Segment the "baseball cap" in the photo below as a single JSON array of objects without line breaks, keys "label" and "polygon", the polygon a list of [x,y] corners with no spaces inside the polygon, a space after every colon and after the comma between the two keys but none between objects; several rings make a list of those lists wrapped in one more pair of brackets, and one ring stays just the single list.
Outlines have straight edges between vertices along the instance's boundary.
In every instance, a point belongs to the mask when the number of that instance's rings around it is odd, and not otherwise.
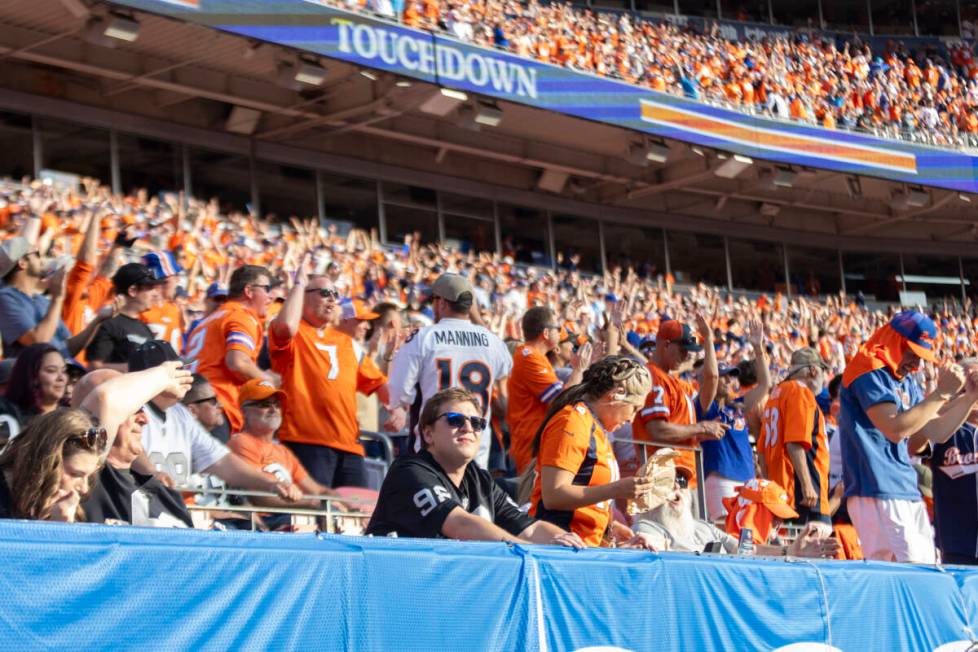
[{"label": "baseball cap", "polygon": [[146,267],[149,269],[156,279],[161,279],[178,274],[184,270],[179,264],[173,254],[167,251],[154,251],[143,256],[142,260]]},{"label": "baseball cap", "polygon": [[4,241],[0,246],[0,277],[6,276],[13,269],[17,262],[32,251],[31,245],[27,239],[21,236],[17,236]]},{"label": "baseball cap", "polygon": [[460,275],[452,273],[445,273],[438,277],[432,285],[431,290],[433,295],[444,299],[451,302],[473,301],[473,288],[467,279]]},{"label": "baseball cap", "polygon": [[247,403],[261,401],[273,396],[277,397],[281,401],[286,397],[286,393],[282,390],[278,388],[270,381],[264,378],[253,378],[239,388],[239,405],[243,407]]},{"label": "baseball cap", "polygon": [[787,375],[790,376],[799,370],[811,366],[818,366],[824,370],[828,370],[828,366],[824,361],[819,353],[814,348],[808,347],[804,347],[793,352],[791,358]]},{"label": "baseball cap", "polygon": [[736,366],[725,365],[721,365],[718,369],[719,376],[730,376],[736,378],[740,377],[740,369]]},{"label": "baseball cap", "polygon": [[129,371],[140,371],[156,367],[167,361],[177,361],[182,360],[168,342],[161,340],[148,340],[137,347],[130,353],[129,360]]},{"label": "baseball cap", "polygon": [[654,349],[656,345],[656,339],[655,335],[648,335],[639,342],[639,344],[637,348],[641,351],[645,351]]},{"label": "baseball cap", "polygon": [[217,282],[213,282],[207,287],[205,296],[209,299],[228,296],[228,291],[227,287]]},{"label": "baseball cap", "polygon": [[913,352],[923,359],[932,362],[937,362],[934,342],[937,336],[937,330],[933,321],[925,315],[916,311],[907,310],[897,313],[890,321],[890,327],[907,340],[909,346]]},{"label": "baseball cap", "polygon": [[161,280],[154,276],[148,267],[140,263],[129,263],[120,267],[112,277],[113,286],[117,294],[125,294],[129,288],[135,285],[152,285],[159,284]]},{"label": "baseball cap", "polygon": [[697,341],[688,325],[679,322],[674,320],[665,320],[660,325],[656,337],[657,341],[667,342],[670,341],[679,343],[685,350],[694,352],[703,351],[702,347]]},{"label": "baseball cap", "polygon": [[377,318],[381,315],[366,308],[363,302],[359,300],[348,300],[341,302],[341,318],[345,320],[349,319],[366,320],[372,320]]},{"label": "baseball cap", "polygon": [[777,482],[761,479],[754,479],[737,488],[739,496],[756,504],[763,505],[776,516],[783,519],[791,519],[796,518],[800,515],[789,505],[787,493]]}]

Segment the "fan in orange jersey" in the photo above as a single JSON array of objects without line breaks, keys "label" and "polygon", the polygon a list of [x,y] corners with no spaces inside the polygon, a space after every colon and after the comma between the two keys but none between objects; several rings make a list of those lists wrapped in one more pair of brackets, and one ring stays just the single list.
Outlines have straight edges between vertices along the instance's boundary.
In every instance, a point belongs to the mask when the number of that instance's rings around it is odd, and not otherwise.
[{"label": "fan in orange jersey", "polygon": [[[636,440],[651,441],[665,445],[694,446],[703,440],[719,440],[726,433],[727,425],[719,421],[697,421],[696,411],[693,401],[699,401],[702,412],[706,413],[715,398],[719,376],[713,341],[713,334],[708,323],[702,316],[697,316],[697,329],[702,345],[693,336],[688,326],[673,320],[662,321],[658,329],[655,348],[648,365],[652,378],[652,386],[643,408],[633,421],[633,435]],[[705,351],[701,383],[698,395],[691,384],[672,375],[687,361],[690,352],[696,352]],[[696,468],[694,452],[685,450],[681,452],[681,463],[690,468]],[[696,486],[695,476],[690,482],[691,488]],[[647,454],[657,449],[652,447]]]},{"label": "fan in orange jersey", "polygon": [[651,385],[649,373],[639,362],[622,356],[609,356],[587,368],[580,384],[570,388],[553,401],[535,437],[536,475],[531,500],[530,515],[576,533],[589,546],[600,546],[609,531],[612,539],[625,539],[627,546],[655,549],[647,535],[636,535],[626,526],[612,519],[612,505],[616,498],[634,499],[644,495],[652,486],[651,480],[643,476],[619,477],[618,465],[607,434],[631,419],[639,408]]},{"label": "fan in orange jersey", "polygon": [[151,271],[155,278],[162,281],[160,288],[161,302],[140,314],[140,320],[148,326],[156,338],[167,342],[176,350],[182,349],[184,323],[182,312],[174,301],[178,285],[178,274],[183,271],[171,252],[164,251],[154,251],[143,256],[143,262]]},{"label": "fan in orange jersey", "polygon": [[188,361],[191,371],[202,375],[208,379],[224,409],[232,432],[240,431],[243,421],[238,401],[238,388],[252,378],[272,377],[257,366],[256,362],[262,347],[264,334],[263,323],[268,304],[271,275],[265,267],[245,265],[235,270],[229,282],[229,299],[223,306],[197,325],[189,336],[183,358]]},{"label": "fan in orange jersey", "polygon": [[788,498],[788,503],[799,515],[799,523],[816,522],[826,524],[826,534],[831,528],[829,501],[829,450],[824,418],[814,396],[821,392],[825,384],[827,367],[816,350],[806,347],[795,351],[792,355],[787,376],[773,391],[765,407],[757,453],[762,457],[765,476],[785,488]]},{"label": "fan in orange jersey", "polygon": [[[273,370],[281,375],[283,386],[289,397],[279,439],[288,446],[316,481],[328,487],[367,485],[364,450],[360,443],[356,409],[356,393],[372,394],[377,391],[382,403],[388,403],[387,379],[361,345],[350,335],[364,323],[379,316],[365,310],[360,301],[337,304],[337,294],[325,276],[308,277],[303,265],[280,313],[271,323],[269,330],[269,348]],[[338,311],[342,320],[340,327],[333,327]]]},{"label": "fan in orange jersey", "polygon": [[[508,383],[508,393],[509,397],[507,419],[510,429],[510,451],[518,473],[522,473],[532,460],[533,439],[546,414],[548,405],[564,389],[564,384],[558,378],[547,357],[547,353],[559,346],[562,330],[550,308],[539,306],[528,309],[521,320],[525,342],[516,348],[513,355],[513,368]],[[590,346],[585,344],[585,349],[576,357],[571,375],[566,382],[569,387],[578,384],[590,362]]]}]

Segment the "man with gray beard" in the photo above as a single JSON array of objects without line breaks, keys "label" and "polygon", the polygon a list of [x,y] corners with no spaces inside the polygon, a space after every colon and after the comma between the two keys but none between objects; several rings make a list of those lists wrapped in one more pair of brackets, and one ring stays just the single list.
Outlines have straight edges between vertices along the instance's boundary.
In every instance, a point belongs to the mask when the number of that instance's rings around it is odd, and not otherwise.
[{"label": "man with gray beard", "polygon": [[[650,535],[660,549],[683,552],[712,552],[728,554],[737,553],[738,540],[706,521],[693,517],[691,495],[687,485],[692,475],[691,470],[681,465],[677,465],[673,490],[662,504],[650,511],[634,516],[633,532]],[[772,545],[765,542],[755,542],[756,554],[766,556],[787,556],[821,558],[833,558],[840,546],[837,540],[823,537],[812,524],[808,524],[791,545]]]}]

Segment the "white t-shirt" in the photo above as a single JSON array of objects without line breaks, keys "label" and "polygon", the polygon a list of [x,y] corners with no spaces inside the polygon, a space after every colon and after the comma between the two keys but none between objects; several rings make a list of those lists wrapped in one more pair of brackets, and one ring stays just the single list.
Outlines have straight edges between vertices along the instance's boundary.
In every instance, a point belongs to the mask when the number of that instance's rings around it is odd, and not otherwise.
[{"label": "white t-shirt", "polygon": [[142,445],[148,457],[159,471],[164,471],[173,478],[179,486],[197,485],[192,476],[201,473],[229,453],[228,448],[204,429],[186,407],[179,403],[165,410],[165,420],[160,417],[152,405],[146,405],[145,410],[147,423],[142,432]]},{"label": "white t-shirt", "polygon": [[[419,450],[420,444],[415,427],[423,403],[436,392],[451,387],[464,387],[477,395],[482,403],[485,418],[491,418],[491,400],[494,383],[511,375],[512,357],[502,340],[488,330],[467,320],[450,318],[417,330],[397,352],[391,364],[389,378],[392,405],[412,406],[411,426],[416,435],[415,450]],[[475,460],[481,468],[487,468],[492,430],[487,426],[480,439],[480,452]]]}]

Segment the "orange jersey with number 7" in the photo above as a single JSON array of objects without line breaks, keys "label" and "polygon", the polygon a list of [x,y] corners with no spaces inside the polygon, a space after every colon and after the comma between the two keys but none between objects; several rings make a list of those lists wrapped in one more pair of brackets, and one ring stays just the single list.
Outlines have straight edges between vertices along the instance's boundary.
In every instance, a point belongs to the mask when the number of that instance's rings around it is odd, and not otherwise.
[{"label": "orange jersey with number 7", "polygon": [[279,440],[324,446],[363,456],[365,451],[359,441],[359,426],[357,420],[356,395],[358,391],[369,396],[386,383],[387,379],[361,345],[344,333],[330,327],[317,328],[302,320],[293,338],[279,338],[273,329],[269,333],[269,349],[273,370],[282,376],[282,388],[287,394],[282,425],[278,433]]},{"label": "orange jersey with number 7", "polygon": [[[671,375],[650,360],[648,367],[652,377],[652,388],[646,399],[645,406],[638,413],[633,422],[633,439],[640,441],[652,441],[645,428],[648,423],[657,419],[680,425],[691,425],[697,422],[695,405],[696,391],[692,384]],[[690,469],[696,469],[695,454],[692,450],[679,450],[680,456],[676,463]],[[646,446],[636,445],[639,460],[644,460],[642,448],[646,448],[645,455],[650,455],[662,446]],[[693,447],[697,443],[694,439],[676,443]],[[697,487],[697,479],[695,475],[689,481],[691,488]]]}]

